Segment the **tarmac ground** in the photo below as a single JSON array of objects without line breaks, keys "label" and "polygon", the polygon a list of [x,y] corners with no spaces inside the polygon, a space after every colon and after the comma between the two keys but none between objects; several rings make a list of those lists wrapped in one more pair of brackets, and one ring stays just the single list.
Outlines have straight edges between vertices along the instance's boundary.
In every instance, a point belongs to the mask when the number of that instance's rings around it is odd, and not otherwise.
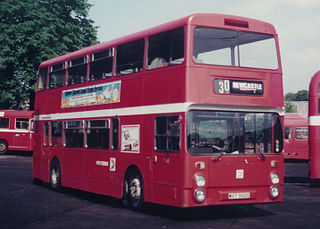
[{"label": "tarmac ground", "polygon": [[304,162],[290,161],[285,164],[284,202],[275,204],[236,205],[230,206],[214,206],[199,208],[184,209],[151,204],[147,204],[143,210],[139,212],[129,210],[123,206],[120,200],[90,193],[67,188],[63,188],[61,192],[53,192],[44,184],[34,184],[32,174],[32,154],[16,153],[11,153],[7,155],[0,155],[0,228],[122,228],[198,228],[261,228],[305,228],[320,228],[320,187],[312,186],[308,177],[308,163]]}]

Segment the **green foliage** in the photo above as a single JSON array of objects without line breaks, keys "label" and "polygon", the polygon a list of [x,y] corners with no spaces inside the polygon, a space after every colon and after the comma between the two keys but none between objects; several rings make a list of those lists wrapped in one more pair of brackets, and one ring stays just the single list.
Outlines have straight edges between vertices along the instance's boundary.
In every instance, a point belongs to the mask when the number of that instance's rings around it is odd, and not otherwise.
[{"label": "green foliage", "polygon": [[296,95],[296,101],[308,101],[308,91],[306,90],[301,90],[297,92]]},{"label": "green foliage", "polygon": [[284,97],[285,99],[285,101],[295,101],[296,97],[295,93],[290,92],[284,95],[286,96]]},{"label": "green foliage", "polygon": [[91,6],[87,0],[1,0],[0,5],[0,109],[19,109],[26,102],[30,101],[30,108],[33,109],[34,93],[37,69],[40,63],[45,60],[60,55],[97,43],[96,33],[97,27],[93,26],[93,21],[87,18],[89,10]]},{"label": "green foliage", "polygon": [[296,107],[290,102],[292,101],[285,101],[285,112],[288,113],[295,113],[296,111]]},{"label": "green foliage", "polygon": [[290,92],[285,95],[285,101],[308,101],[308,90],[301,90],[296,93],[294,93]]}]

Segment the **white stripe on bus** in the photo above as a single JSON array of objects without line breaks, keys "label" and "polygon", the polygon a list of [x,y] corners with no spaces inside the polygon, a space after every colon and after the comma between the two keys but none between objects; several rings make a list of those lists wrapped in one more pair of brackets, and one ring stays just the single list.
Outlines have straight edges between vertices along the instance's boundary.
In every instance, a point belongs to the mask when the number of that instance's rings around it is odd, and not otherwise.
[{"label": "white stripe on bus", "polygon": [[55,120],[66,119],[89,118],[95,118],[113,116],[124,116],[141,115],[161,113],[173,113],[186,111],[188,107],[191,103],[176,103],[172,104],[156,105],[144,106],[130,107],[124,108],[106,109],[102,109],[90,111],[73,112],[67,113],[59,113],[39,115],[36,119],[41,120]]},{"label": "white stripe on bus", "polygon": [[309,125],[312,126],[319,126],[320,124],[320,116],[310,116],[309,119]]},{"label": "white stripe on bus", "polygon": [[191,109],[210,110],[231,111],[254,112],[269,112],[278,113],[283,116],[283,108],[258,107],[251,107],[229,106],[220,106],[204,105],[194,104],[190,102],[185,103],[179,103],[167,104],[144,106],[140,106],[123,108],[107,109],[102,109],[89,111],[69,112],[63,113],[59,113],[36,115],[35,118],[37,120],[59,120],[68,119],[91,118],[96,118],[118,116],[129,116],[138,115],[159,114],[172,113],[185,112]]},{"label": "white stripe on bus", "polygon": [[32,133],[28,130],[18,129],[4,129],[0,128],[0,133],[4,132],[8,132],[13,133],[11,132],[18,133]]}]

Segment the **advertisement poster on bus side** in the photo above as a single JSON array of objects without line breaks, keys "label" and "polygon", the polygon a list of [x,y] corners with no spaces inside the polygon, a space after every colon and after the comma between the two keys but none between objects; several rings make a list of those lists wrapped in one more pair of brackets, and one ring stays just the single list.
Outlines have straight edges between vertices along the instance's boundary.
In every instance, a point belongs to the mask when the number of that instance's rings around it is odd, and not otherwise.
[{"label": "advertisement poster on bus side", "polygon": [[66,108],[83,106],[98,105],[105,104],[116,103],[120,102],[120,97],[121,81],[112,82],[79,88],[67,90],[62,91],[62,95],[61,108]]},{"label": "advertisement poster on bus side", "polygon": [[140,149],[140,125],[124,125],[122,126],[121,127],[121,152],[134,153],[139,153]]}]

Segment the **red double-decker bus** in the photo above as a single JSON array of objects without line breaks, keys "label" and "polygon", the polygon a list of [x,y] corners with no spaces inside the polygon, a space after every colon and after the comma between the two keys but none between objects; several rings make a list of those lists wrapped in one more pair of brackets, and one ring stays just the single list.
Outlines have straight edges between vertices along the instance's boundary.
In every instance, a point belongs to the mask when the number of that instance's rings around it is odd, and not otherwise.
[{"label": "red double-decker bus", "polygon": [[284,123],[285,130],[284,149],[284,158],[286,159],[290,159],[309,160],[309,156],[308,135],[308,118],[300,115],[296,113],[287,113],[285,114]]},{"label": "red double-decker bus", "polygon": [[13,110],[0,110],[0,154],[5,154],[8,150],[29,151],[33,151],[33,138],[32,140],[33,134],[33,111]]},{"label": "red double-decker bus", "polygon": [[314,180],[320,179],[320,142],[319,132],[320,130],[320,91],[319,87],[320,83],[320,71],[313,76],[310,82],[309,89],[309,157],[310,155],[309,164],[309,170],[310,178]]},{"label": "red double-decker bus", "polygon": [[35,108],[36,115],[33,177],[49,183],[53,189],[58,189],[61,185],[123,199],[130,208],[140,208],[144,201],[180,207],[188,207],[212,205],[278,202],[282,200],[283,171],[283,135],[282,131],[283,97],[282,72],[277,33],[271,24],[243,17],[213,14],[196,14],[118,39],[96,45],[43,62],[40,66]]}]

